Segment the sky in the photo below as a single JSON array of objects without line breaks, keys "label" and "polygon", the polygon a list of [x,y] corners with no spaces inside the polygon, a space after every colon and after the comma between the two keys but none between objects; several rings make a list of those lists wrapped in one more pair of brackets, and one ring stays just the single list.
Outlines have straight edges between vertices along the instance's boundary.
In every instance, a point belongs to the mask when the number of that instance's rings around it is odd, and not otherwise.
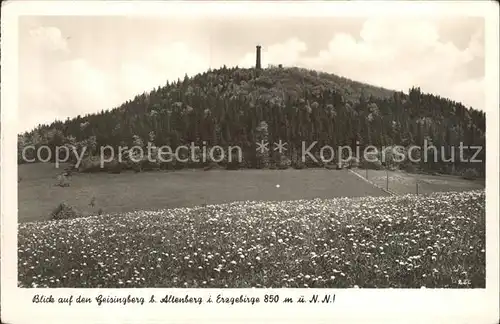
[{"label": "sky", "polygon": [[308,68],[344,76],[354,80],[405,92],[413,86],[420,86],[422,91],[439,95],[461,102],[468,107],[484,110],[485,103],[484,78],[484,20],[480,18],[413,18],[407,17],[403,19],[359,17],[319,18],[284,18],[242,17],[234,18],[196,17],[163,18],[111,16],[24,16],[19,19],[19,131],[29,130],[39,124],[113,108],[136,95],[165,84],[167,80],[172,80],[222,66],[249,67],[255,65],[255,45],[262,45],[262,65],[278,64]]}]

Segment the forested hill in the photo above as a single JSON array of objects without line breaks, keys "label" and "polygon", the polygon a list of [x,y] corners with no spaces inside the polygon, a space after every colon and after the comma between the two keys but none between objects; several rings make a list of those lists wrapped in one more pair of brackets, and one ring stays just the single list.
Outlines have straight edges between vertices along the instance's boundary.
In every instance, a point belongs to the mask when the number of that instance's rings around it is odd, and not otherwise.
[{"label": "forested hill", "polygon": [[[238,145],[244,150],[244,162],[240,167],[258,168],[285,160],[295,163],[302,141],[309,143],[318,140],[318,148],[322,145],[350,145],[358,141],[361,147],[371,144],[379,147],[391,145],[421,145],[426,138],[437,146],[458,146],[461,141],[466,145],[485,145],[485,113],[467,108],[460,103],[434,95],[421,93],[420,88],[413,88],[406,94],[364,84],[334,75],[299,68],[273,67],[261,70],[224,67],[158,87],[149,93],[142,94],[114,109],[40,126],[31,132],[19,135],[19,152],[27,145],[56,147],[63,144],[88,145],[91,149],[86,152],[94,155],[99,154],[98,147],[107,145],[116,146],[146,145],[149,140],[156,146],[168,145],[173,149],[180,145],[192,143],[223,146]],[[283,157],[272,150],[264,157],[255,152],[255,143],[264,139],[271,143],[280,139],[289,144]],[[442,162],[426,167],[443,169]]]}]

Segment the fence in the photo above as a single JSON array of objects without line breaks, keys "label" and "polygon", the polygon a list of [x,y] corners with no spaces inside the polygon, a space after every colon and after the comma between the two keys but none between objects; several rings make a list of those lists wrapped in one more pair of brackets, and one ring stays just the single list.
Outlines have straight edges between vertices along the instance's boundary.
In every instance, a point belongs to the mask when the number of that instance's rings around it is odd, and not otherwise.
[{"label": "fence", "polygon": [[457,176],[445,175],[437,175],[415,174],[408,173],[401,171],[378,170],[360,169],[355,169],[353,172],[380,188],[391,194],[399,195],[406,194],[426,194],[434,192],[478,190],[484,189],[484,181],[478,180],[470,181]]}]

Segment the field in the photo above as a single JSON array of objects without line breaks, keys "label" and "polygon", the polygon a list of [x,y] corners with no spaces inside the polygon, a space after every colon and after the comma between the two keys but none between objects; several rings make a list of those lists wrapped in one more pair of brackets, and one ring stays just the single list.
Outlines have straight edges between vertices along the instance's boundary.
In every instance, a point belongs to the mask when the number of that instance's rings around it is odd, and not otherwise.
[{"label": "field", "polygon": [[[100,209],[103,214],[121,213],[144,210],[186,207],[208,204],[217,204],[248,200],[263,201],[276,201],[323,198],[372,196],[385,196],[389,194],[344,170],[309,169],[305,170],[256,170],[218,171],[186,170],[171,172],[159,172],[112,174],[77,174],[72,177],[71,186],[66,188],[55,186],[57,174],[62,171],[51,164],[39,164],[19,165],[19,175],[21,179],[18,186],[18,219],[19,223],[36,221],[49,220],[51,212],[63,201],[73,206],[85,216],[97,215]],[[458,177],[446,176],[419,175],[419,193],[428,193],[446,191],[484,190],[484,182],[464,180]],[[398,194],[416,193],[415,175],[402,172],[390,172],[389,190]],[[369,170],[368,179],[379,187],[386,188],[386,171]],[[366,176],[365,170],[355,170],[362,178]],[[95,197],[95,206],[89,205]]]},{"label": "field", "polygon": [[49,222],[19,224],[18,249],[19,285],[23,287],[243,287],[358,287],[362,288],[383,287],[402,288],[439,287],[485,288],[485,194],[483,190],[474,191],[379,197],[345,198],[274,202],[239,202],[201,207],[131,212],[118,216],[101,216]]},{"label": "field", "polygon": [[[415,185],[414,175],[398,172],[390,172],[390,194],[379,188],[385,187],[386,171],[369,171],[367,182],[364,170],[329,170],[323,169],[289,170],[189,171],[111,174],[75,174],[69,187],[54,186],[59,171],[49,164],[20,165],[18,255],[19,285],[23,287],[344,287],[390,287],[394,288],[427,287],[485,287],[485,196],[483,183],[446,176],[419,176],[420,195],[414,195]],[[51,212],[60,202],[66,202],[88,217],[69,220],[49,221]],[[89,204],[95,197],[95,206]]]},{"label": "field", "polygon": [[[208,171],[198,170],[186,170],[171,172],[156,172],[112,174],[105,173],[97,174],[75,174],[72,178],[70,187],[63,188],[55,186],[57,174],[61,173],[52,164],[19,165],[19,175],[22,179],[18,186],[18,221],[23,222],[49,220],[51,213],[61,202],[65,202],[79,210],[83,215],[97,215],[100,208],[106,214],[144,210],[189,207],[206,204],[218,204],[244,200],[271,201],[323,198],[371,196],[384,196],[388,194],[344,170],[339,171],[322,169],[302,170],[241,170],[237,171],[215,170]],[[95,197],[95,207],[89,206],[93,197]]]},{"label": "field", "polygon": [[[480,190],[485,188],[485,184],[484,180],[467,180],[456,176],[446,175],[409,174],[403,171],[389,171],[389,190],[396,194],[400,194],[417,193],[416,183],[418,182],[418,194],[427,194],[435,192]],[[387,172],[384,170],[368,170],[368,180],[380,187],[386,189],[387,183]],[[353,171],[365,179],[367,174],[366,170],[356,169]]]}]

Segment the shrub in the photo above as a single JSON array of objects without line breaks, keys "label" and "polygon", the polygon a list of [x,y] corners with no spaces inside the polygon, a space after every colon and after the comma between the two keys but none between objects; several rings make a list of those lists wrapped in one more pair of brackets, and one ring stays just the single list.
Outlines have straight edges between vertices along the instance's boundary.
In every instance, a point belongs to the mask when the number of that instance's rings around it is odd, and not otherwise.
[{"label": "shrub", "polygon": [[390,146],[383,149],[384,150],[378,154],[379,158],[384,161],[383,162],[387,169],[392,170],[396,169],[403,163],[412,163],[407,158],[407,153],[408,154],[402,146]]},{"label": "shrub", "polygon": [[330,161],[326,162],[326,161],[322,163],[322,166],[329,170],[332,170],[337,169],[338,165],[338,162],[335,160]]},{"label": "shrub", "polygon": [[82,161],[78,169],[79,169],[80,172],[98,172],[102,171],[102,169],[100,163],[100,158],[97,156],[86,156]]},{"label": "shrub", "polygon": [[96,198],[94,197],[92,197],[91,202],[90,200],[89,206],[93,208],[94,207],[95,207],[96,202]]},{"label": "shrub", "polygon": [[220,168],[219,164],[213,161],[209,161],[211,162],[208,162],[206,166],[204,168],[205,171],[208,171],[214,169],[218,169]]},{"label": "shrub", "polygon": [[160,164],[159,160],[149,160],[148,158],[144,158],[141,162],[141,170],[148,171],[156,171],[160,170]]},{"label": "shrub", "polygon": [[51,216],[52,220],[70,219],[82,217],[83,215],[73,207],[63,202],[64,203],[61,203],[52,211]]},{"label": "shrub", "polygon": [[111,173],[116,174],[120,174],[125,168],[126,170],[126,166],[125,164],[118,161],[119,160],[114,159],[114,160],[110,162],[106,165],[106,170]]},{"label": "shrub", "polygon": [[287,157],[283,155],[281,157],[280,155],[279,161],[277,165],[278,169],[284,170],[289,168],[291,164],[291,160]]},{"label": "shrub", "polygon": [[313,155],[315,159],[309,158],[311,159],[306,159],[305,164],[308,167],[313,167],[311,168],[320,167],[324,167],[326,163],[324,161],[320,155],[319,153],[314,153]]},{"label": "shrub", "polygon": [[230,152],[231,156],[225,157],[224,161],[226,162],[226,169],[229,170],[236,170],[240,169],[240,160],[238,154],[235,152]]},{"label": "shrub", "polygon": [[325,168],[329,170],[334,170],[339,169],[339,168],[338,164],[327,164],[326,163]]},{"label": "shrub", "polygon": [[382,164],[379,160],[371,161],[363,160],[361,164],[361,167],[364,169],[379,170],[383,169]]},{"label": "shrub", "polygon": [[57,183],[54,185],[62,187],[68,187],[70,186],[70,182],[68,176],[67,178],[66,173],[64,173],[57,176]]},{"label": "shrub", "polygon": [[358,159],[354,157],[350,157],[346,162],[346,166],[348,169],[355,168],[359,167],[360,163],[359,164],[359,159]]},{"label": "shrub", "polygon": [[170,159],[172,160],[161,162],[160,163],[160,169],[163,170],[174,170],[179,169],[179,164],[181,163],[177,163],[176,159]]},{"label": "shrub", "polygon": [[270,88],[274,85],[274,81],[270,78],[267,76],[259,76],[259,77],[255,79],[255,81],[256,85],[262,87],[266,88]]},{"label": "shrub", "polygon": [[302,169],[305,167],[304,163],[295,147],[291,147],[291,157],[290,164],[292,168],[297,169]]},{"label": "shrub", "polygon": [[238,170],[240,167],[240,163],[236,160],[234,160],[230,162],[227,162],[226,167],[227,170]]},{"label": "shrub", "polygon": [[479,174],[477,170],[472,168],[468,168],[463,172],[462,176],[464,179],[471,180],[477,179],[479,176]]},{"label": "shrub", "polygon": [[396,171],[398,169],[396,165],[392,164],[391,163],[388,167],[387,165],[387,169],[391,171]]},{"label": "shrub", "polygon": [[293,162],[292,161],[291,166],[295,169],[299,169],[297,170],[304,169],[306,167],[304,163],[300,160],[297,160]]},{"label": "shrub", "polygon": [[416,168],[414,164],[409,161],[402,165],[402,169],[408,173],[414,173],[416,172]]},{"label": "shrub", "polygon": [[142,160],[138,160],[137,162],[130,160],[126,162],[125,163],[127,169],[132,170],[137,173],[142,172],[143,170],[143,165],[145,164],[144,159]]}]

